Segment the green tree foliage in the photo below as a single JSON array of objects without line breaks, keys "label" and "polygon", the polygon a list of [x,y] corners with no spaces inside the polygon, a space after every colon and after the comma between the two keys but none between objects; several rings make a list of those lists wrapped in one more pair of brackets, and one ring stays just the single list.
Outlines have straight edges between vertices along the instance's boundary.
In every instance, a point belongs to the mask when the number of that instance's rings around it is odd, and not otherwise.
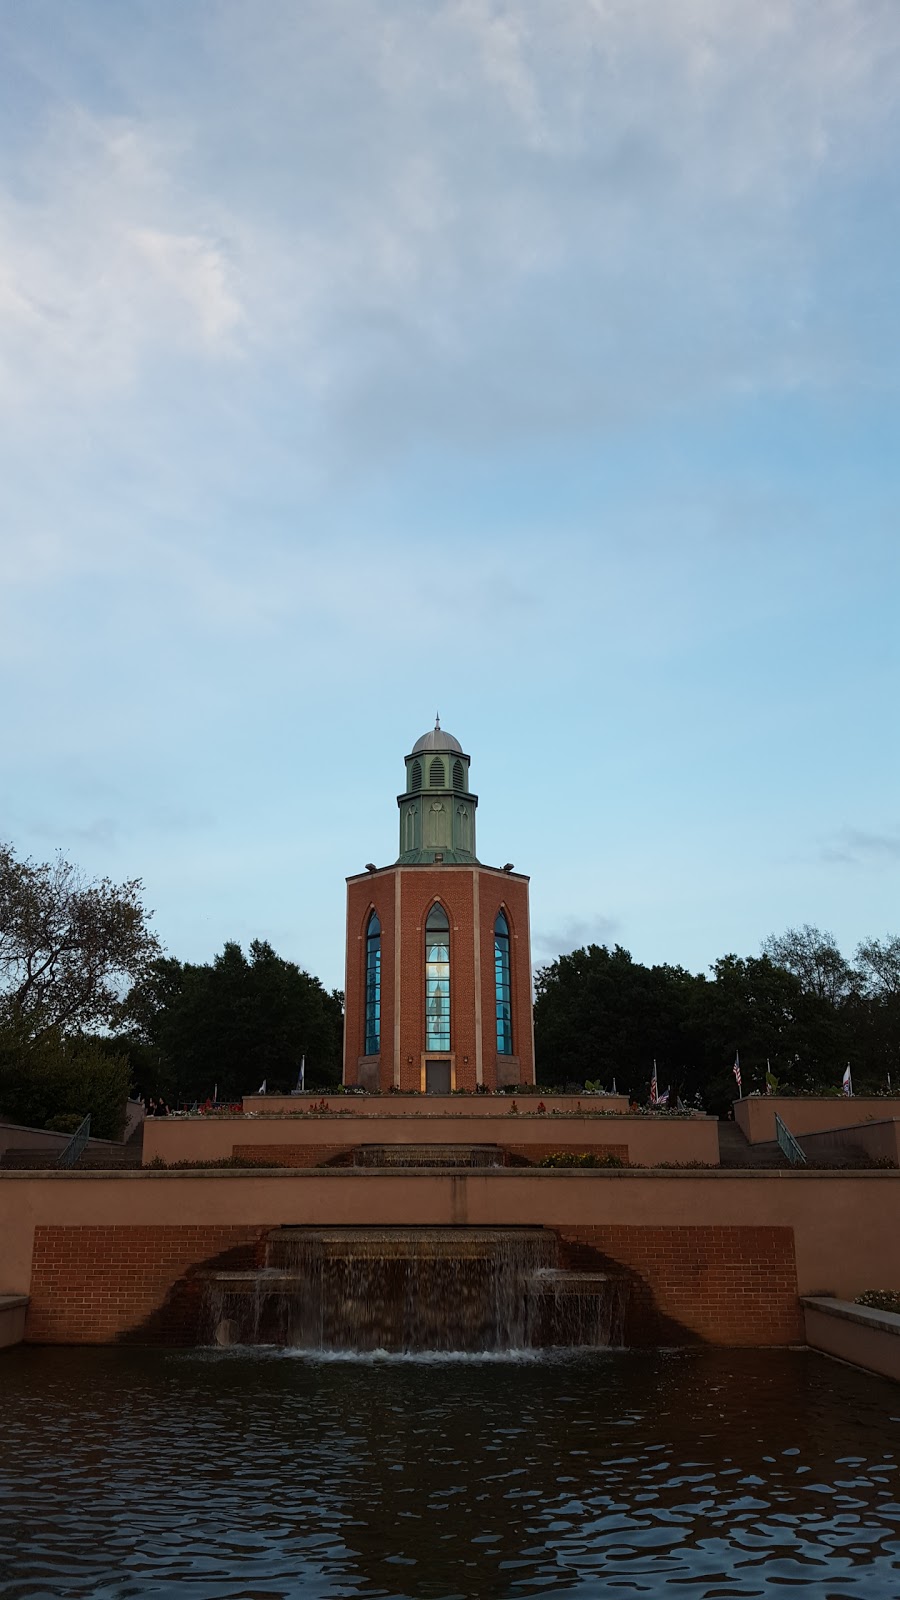
[{"label": "green tree foliage", "polygon": [[92,1037],[64,1037],[58,1029],[44,1030],[37,1041],[24,1041],[7,1028],[0,1032],[0,1113],[10,1120],[35,1128],[53,1127],[72,1132],[89,1112],[91,1116],[91,1132],[96,1138],[121,1139],[131,1078],[127,1053],[110,1049],[108,1041]]},{"label": "green tree foliage", "polygon": [[64,1035],[109,1025],[116,1016],[124,985],[140,981],[159,954],[159,943],[148,928],[139,879],[116,885],[108,879],[90,880],[60,856],[51,863],[18,862],[9,846],[0,845],[0,1023],[26,1045],[55,1030]]},{"label": "green tree foliage", "polygon": [[234,1099],[253,1091],[265,1080],[270,1091],[287,1092],[295,1087],[302,1057],[306,1057],[306,1083],[309,1088],[332,1088],[340,1081],[342,1040],[342,995],[326,991],[318,979],[276,954],[268,942],[254,941],[246,955],[239,944],[230,941],[211,964],[195,965],[161,958],[129,995],[124,1010],[133,1075],[146,1095],[162,1096],[174,1105],[208,1098],[217,1084],[220,1099]]},{"label": "green tree foliage", "polygon": [[722,956],[706,975],[694,975],[677,966],[640,966],[625,949],[591,946],[563,956],[536,974],[535,1031],[538,1081],[552,1086],[598,1079],[645,1102],[655,1057],[661,1090],[668,1085],[687,1102],[698,1094],[709,1109],[724,1113],[736,1093],[732,1071],[736,1051],[740,1052],[744,1092],[764,1091],[766,1062],[784,1091],[837,1091],[846,1061],[852,1061],[856,1089],[883,1090],[890,1072],[895,1087],[900,1087],[900,938],[868,941],[858,948],[855,966],[844,959],[831,936],[808,926],[766,940],[760,957]]},{"label": "green tree foliage", "polygon": [[138,879],[117,886],[108,879],[89,879],[60,855],[51,864],[17,860],[10,846],[0,845],[0,1115],[35,1127],[71,1125],[90,1113],[94,1135],[117,1139],[121,1133],[129,1087],[128,1059],[96,1034],[117,1018],[125,986],[143,978],[159,954],[159,944],[149,929]]}]

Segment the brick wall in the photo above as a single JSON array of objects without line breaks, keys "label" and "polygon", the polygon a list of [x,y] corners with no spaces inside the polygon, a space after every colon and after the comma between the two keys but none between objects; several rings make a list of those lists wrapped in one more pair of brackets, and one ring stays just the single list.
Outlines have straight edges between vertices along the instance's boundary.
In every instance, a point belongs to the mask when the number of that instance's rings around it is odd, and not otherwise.
[{"label": "brick wall", "polygon": [[318,1144],[234,1144],[231,1155],[239,1159],[252,1161],[263,1167],[312,1168],[333,1164],[337,1158],[350,1155],[350,1149],[346,1146],[325,1146]]},{"label": "brick wall", "polygon": [[[347,960],[345,984],[345,1083],[356,1083],[364,1044],[365,932],[372,909],[376,910],[381,924],[381,1049],[377,1075],[383,1092],[394,1082],[395,993],[398,970],[400,998],[399,1043],[400,1088],[420,1090],[425,1033],[424,996],[424,926],[430,906],[438,898],[449,916],[451,927],[451,1050],[457,1087],[475,1090],[478,1048],[475,995],[480,999],[483,1081],[492,1088],[497,1082],[493,928],[498,909],[503,908],[509,922],[514,1049],[519,1081],[534,1081],[528,879],[486,867],[394,867],[347,880]],[[479,966],[476,974],[476,889],[478,898]],[[399,884],[399,939],[395,924],[395,909]]]},{"label": "brick wall", "polygon": [[631,1286],[626,1324],[626,1344],[650,1346],[689,1340],[727,1345],[778,1345],[806,1341],[797,1286],[793,1228],[785,1227],[740,1227],[704,1226],[669,1227],[606,1226],[559,1230],[564,1261],[569,1267],[609,1272],[626,1278]]},{"label": "brick wall", "polygon": [[[559,1229],[564,1265],[626,1277],[630,1290],[625,1342],[639,1347],[697,1341],[740,1346],[804,1342],[791,1227],[666,1227],[606,1226]],[[262,1244],[269,1226],[37,1226],[26,1340],[37,1343],[92,1344],[123,1342],[175,1345],[193,1344],[201,1338],[203,1301],[201,1272],[211,1270],[244,1271],[262,1263]]]},{"label": "brick wall", "polygon": [[623,1162],[628,1162],[628,1146],[624,1144],[601,1144],[581,1145],[557,1138],[553,1143],[543,1144],[516,1144],[501,1140],[497,1141],[501,1148],[517,1160],[523,1160],[528,1165],[536,1165],[551,1155],[558,1154],[561,1150],[576,1155],[593,1155],[599,1159],[610,1154]]},{"label": "brick wall", "polygon": [[194,1225],[188,1226],[38,1226],[35,1230],[32,1281],[25,1336],[33,1343],[104,1344],[133,1338],[136,1342],[180,1345],[197,1343],[202,1303],[201,1269],[241,1271],[262,1263],[259,1244],[269,1229],[257,1227]]}]

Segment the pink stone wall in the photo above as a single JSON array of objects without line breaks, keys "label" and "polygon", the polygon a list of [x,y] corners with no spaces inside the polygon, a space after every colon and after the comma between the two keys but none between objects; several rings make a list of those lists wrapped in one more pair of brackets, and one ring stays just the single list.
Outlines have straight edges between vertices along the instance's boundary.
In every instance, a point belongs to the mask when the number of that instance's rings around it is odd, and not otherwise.
[{"label": "pink stone wall", "polygon": [[900,1099],[865,1097],[822,1097],[752,1096],[733,1102],[735,1121],[751,1143],[772,1141],[776,1138],[775,1117],[776,1112],[789,1130],[796,1137],[874,1120],[888,1120],[900,1116]]}]

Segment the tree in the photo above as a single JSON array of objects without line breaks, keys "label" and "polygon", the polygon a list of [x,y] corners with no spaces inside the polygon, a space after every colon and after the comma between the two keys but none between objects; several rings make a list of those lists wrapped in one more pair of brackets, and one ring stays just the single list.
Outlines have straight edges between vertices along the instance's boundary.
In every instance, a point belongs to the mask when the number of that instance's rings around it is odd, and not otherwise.
[{"label": "tree", "polygon": [[94,1037],[65,1037],[52,1028],[23,1048],[22,1042],[9,1030],[0,1031],[0,1112],[12,1120],[37,1129],[47,1127],[72,1132],[89,1112],[91,1116],[91,1134],[97,1138],[121,1139],[131,1078],[127,1054],[109,1049],[109,1041]]},{"label": "tree", "polygon": [[890,997],[900,998],[900,935],[881,939],[870,939],[861,943],[856,950],[857,970],[861,986],[866,994],[877,998]]},{"label": "tree", "polygon": [[782,935],[771,935],[763,942],[762,951],[774,964],[794,974],[805,992],[836,1006],[852,992],[854,972],[841,953],[832,935],[807,924],[799,929],[789,929]]},{"label": "tree", "polygon": [[51,863],[17,861],[10,846],[0,846],[0,1021],[24,1047],[37,1042],[55,1030],[63,1035],[110,1025],[116,1016],[125,982],[140,982],[161,950],[147,924],[148,915],[142,904],[140,879],[116,885],[107,878],[91,880],[60,855]]},{"label": "tree", "polygon": [[674,966],[646,967],[634,961],[626,949],[592,945],[561,957],[536,973],[535,1034],[538,1080],[550,1086],[599,1078],[610,1087],[614,1076],[618,1088],[642,1100],[646,1098],[654,1058],[663,1082],[677,1092],[693,1094],[701,1079],[697,1067],[699,1042],[695,1020],[695,991],[706,981]]},{"label": "tree", "polygon": [[208,1098],[217,1084],[220,1098],[237,1098],[256,1089],[264,1079],[269,1089],[285,1093],[295,1087],[302,1058],[306,1058],[306,1081],[309,1087],[332,1088],[340,1081],[342,1038],[342,995],[327,992],[318,979],[278,955],[266,941],[253,941],[247,956],[237,942],[229,942],[211,964],[195,965],[160,959],[128,996],[123,1013],[129,1031],[128,1045],[135,1073],[144,1091],[177,1102]]}]

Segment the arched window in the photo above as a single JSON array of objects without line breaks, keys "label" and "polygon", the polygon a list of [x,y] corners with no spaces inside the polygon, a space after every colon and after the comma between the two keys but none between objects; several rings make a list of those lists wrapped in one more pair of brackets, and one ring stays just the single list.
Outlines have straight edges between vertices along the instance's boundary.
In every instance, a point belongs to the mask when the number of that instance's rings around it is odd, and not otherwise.
[{"label": "arched window", "polygon": [[444,787],[445,781],[445,770],[443,760],[439,757],[435,756],[432,760],[429,767],[429,785],[433,788],[439,788]]},{"label": "arched window", "polygon": [[511,1011],[510,963],[510,938],[507,920],[501,910],[496,917],[494,929],[495,975],[496,1025],[497,1047],[498,1053],[504,1055],[513,1054]]},{"label": "arched window", "polygon": [[458,790],[463,790],[465,786],[463,763],[458,759],[454,762],[453,769],[453,786]]},{"label": "arched window", "polygon": [[373,910],[368,923],[366,937],[365,1037],[365,1055],[377,1055],[380,1051],[381,991],[381,927],[377,913]]},{"label": "arched window", "polygon": [[416,807],[413,805],[409,805],[405,813],[406,839],[405,847],[407,851],[411,850],[415,848],[415,819]]},{"label": "arched window", "polygon": [[422,766],[420,760],[413,761],[411,770],[410,791],[413,792],[420,790],[422,786]]},{"label": "arched window", "polygon": [[426,921],[425,940],[426,1033],[425,1048],[427,1052],[437,1053],[450,1050],[450,927],[447,915],[440,903],[434,903]]}]

